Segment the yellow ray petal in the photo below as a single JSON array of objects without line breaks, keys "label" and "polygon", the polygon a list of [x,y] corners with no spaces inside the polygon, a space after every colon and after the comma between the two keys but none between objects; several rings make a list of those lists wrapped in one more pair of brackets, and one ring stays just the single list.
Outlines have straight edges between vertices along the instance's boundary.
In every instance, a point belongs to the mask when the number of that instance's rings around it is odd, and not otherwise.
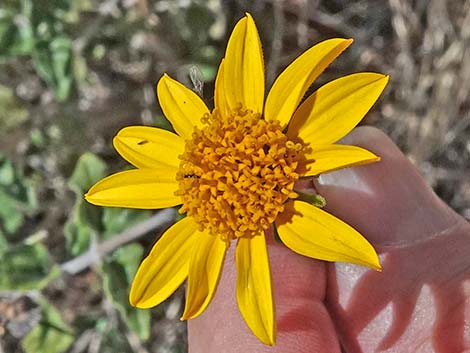
[{"label": "yellow ray petal", "polygon": [[159,81],[157,87],[157,93],[160,105],[165,116],[171,123],[175,131],[182,137],[186,139],[191,137],[194,127],[202,127],[201,119],[204,115],[209,113],[208,108],[197,94],[182,84],[165,74]]},{"label": "yellow ray petal", "polygon": [[301,55],[284,70],[275,81],[267,97],[265,109],[265,117],[267,121],[279,120],[282,126],[287,125],[293,114],[307,90],[316,78],[324,71],[326,67],[340,55],[353,41],[352,39],[333,38],[322,42],[309,49]]},{"label": "yellow ray petal", "polygon": [[316,207],[301,201],[292,201],[287,204],[284,212],[280,215],[276,221],[278,233],[283,243],[288,247],[294,251],[305,256],[322,260],[348,262],[364,265],[376,269],[381,269],[378,257],[374,249],[368,241],[359,233],[347,224],[326,212]]},{"label": "yellow ray petal", "polygon": [[261,44],[256,26],[250,14],[246,14],[246,16],[238,22],[233,31],[228,42],[226,52],[223,71],[224,75],[223,79],[225,95],[230,109],[234,109],[240,106],[262,114],[265,84],[264,81],[264,65]]},{"label": "yellow ray petal", "polygon": [[214,96],[215,103],[215,107],[219,112],[222,116],[226,116],[229,114],[229,110],[228,103],[225,96],[224,81],[224,60],[223,58],[220,64],[215,82],[215,98]]},{"label": "yellow ray petal", "polygon": [[123,158],[138,168],[154,168],[164,165],[178,169],[180,161],[178,157],[184,152],[184,140],[180,137],[172,133],[165,130],[152,127],[142,126],[132,126],[121,129],[114,139],[113,142],[115,148]]},{"label": "yellow ray petal", "polygon": [[186,302],[186,306],[182,318],[184,320],[194,318],[201,314],[206,308],[214,296],[223,266],[225,256],[229,243],[216,236],[212,235],[207,232],[203,232],[199,238],[198,243],[193,254],[190,264],[188,279]]},{"label": "yellow ray petal", "polygon": [[195,244],[200,234],[197,230],[198,227],[192,217],[186,217],[176,223],[166,231],[153,247],[150,253],[141,264],[134,278],[131,289],[129,298],[131,305],[143,308],[147,308],[155,306],[159,304],[166,299],[178,288],[188,275],[189,264]]},{"label": "yellow ray petal", "polygon": [[305,166],[307,168],[307,172],[302,175],[304,176],[316,176],[320,174],[334,171],[342,168],[361,165],[379,161],[380,157],[365,149],[355,146],[334,144],[332,145],[317,145],[311,146],[311,151],[305,154],[306,161]]},{"label": "yellow ray petal", "polygon": [[276,321],[270,269],[269,261],[264,234],[250,238],[240,238],[237,244],[236,253],[237,277],[236,289],[238,305],[241,313],[248,326],[257,337],[264,343],[268,345],[275,345]]},{"label": "yellow ray petal", "polygon": [[178,184],[175,178],[177,169],[170,167],[162,167],[158,169],[137,169],[120,172],[109,176],[96,183],[88,192],[85,196],[86,200],[93,204],[101,206],[154,209],[170,207],[181,204],[181,197],[174,194],[178,188]]},{"label": "yellow ray petal", "polygon": [[304,142],[317,145],[334,143],[351,131],[360,121],[376,101],[387,84],[389,76],[375,73],[357,73],[337,79],[324,85],[304,101],[295,113],[288,127],[288,134],[290,138],[300,137]]}]

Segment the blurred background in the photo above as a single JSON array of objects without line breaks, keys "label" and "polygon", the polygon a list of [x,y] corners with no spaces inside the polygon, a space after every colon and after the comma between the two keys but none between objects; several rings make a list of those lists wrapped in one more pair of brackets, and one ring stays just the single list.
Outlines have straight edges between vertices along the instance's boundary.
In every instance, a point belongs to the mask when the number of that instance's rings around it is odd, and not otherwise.
[{"label": "blurred background", "polygon": [[257,23],[264,47],[268,86],[287,64],[313,44],[331,37],[355,38],[355,43],[322,74],[313,88],[342,75],[365,70],[391,74],[391,80],[384,94],[363,122],[384,129],[420,170],[437,194],[459,213],[470,220],[470,1],[462,0],[316,0],[206,0],[2,0],[0,7],[0,352],[50,353],[71,352],[177,353],[187,351],[186,324],[179,321],[184,300],[183,289],[179,290],[161,306],[151,310],[140,310],[129,307],[127,298],[130,283],[140,261],[160,234],[177,217],[174,209],[158,213],[146,211],[99,208],[84,203],[83,194],[95,181],[112,172],[125,168],[126,164],[112,148],[112,137],[124,126],[141,124],[170,128],[156,102],[154,86],[164,71],[201,93],[209,106],[213,106],[213,80],[228,37],[236,21],[249,11]]}]

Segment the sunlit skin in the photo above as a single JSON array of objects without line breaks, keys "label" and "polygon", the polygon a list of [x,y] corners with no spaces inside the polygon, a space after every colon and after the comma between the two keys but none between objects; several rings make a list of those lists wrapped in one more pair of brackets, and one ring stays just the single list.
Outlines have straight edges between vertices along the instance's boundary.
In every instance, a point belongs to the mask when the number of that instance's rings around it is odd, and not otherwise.
[{"label": "sunlit skin", "polygon": [[231,35],[215,81],[214,108],[210,109],[196,93],[164,73],[156,86],[159,103],[175,132],[144,126],[125,127],[113,139],[116,151],[136,168],[113,174],[96,183],[84,197],[91,203],[102,206],[155,209],[181,205],[179,211],[187,216],[167,229],[137,270],[129,295],[131,305],[141,308],[151,308],[166,300],[186,279],[187,283],[186,302],[182,320],[197,318],[208,306],[216,291],[228,249],[234,247],[237,272],[236,296],[239,309],[247,325],[258,339],[268,346],[276,343],[276,314],[267,244],[273,237],[273,230],[284,245],[300,255],[321,260],[349,262],[380,270],[380,261],[372,245],[351,226],[323,210],[324,200],[321,196],[306,197],[298,187],[306,180],[339,169],[379,162],[380,156],[360,147],[336,143],[359,123],[375,103],[388,83],[388,76],[380,73],[364,72],[344,76],[329,82],[304,99],[305,93],[319,75],[352,43],[353,39],[333,38],[316,44],[302,54],[282,71],[269,90],[265,89],[264,62],[260,38],[253,18],[248,13],[236,25]]},{"label": "sunlit skin", "polygon": [[378,164],[343,170],[321,176],[315,185],[328,200],[328,210],[351,224],[376,245],[382,261],[383,271],[379,273],[355,265],[339,263],[325,263],[299,256],[272,241],[268,246],[277,306],[278,322],[277,346],[269,348],[261,345],[246,328],[238,312],[233,296],[235,271],[233,261],[227,260],[217,293],[211,305],[203,315],[189,322],[189,353],[279,352],[286,353],[368,353],[377,352],[400,353],[459,353],[470,352],[470,256],[470,225],[440,200],[425,182],[416,169],[386,135],[376,129],[360,127],[344,139],[345,143],[362,146],[383,157]]}]

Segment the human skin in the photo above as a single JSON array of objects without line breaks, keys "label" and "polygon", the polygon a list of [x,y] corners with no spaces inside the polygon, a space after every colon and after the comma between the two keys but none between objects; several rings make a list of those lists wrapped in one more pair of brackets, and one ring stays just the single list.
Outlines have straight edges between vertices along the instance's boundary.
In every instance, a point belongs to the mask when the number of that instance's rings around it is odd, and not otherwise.
[{"label": "human skin", "polygon": [[238,310],[235,295],[236,271],[234,261],[234,243],[227,254],[225,267],[214,299],[201,316],[188,322],[190,353],[281,352],[285,353],[324,352],[367,353],[371,352],[470,353],[470,225],[437,197],[409,161],[386,135],[374,128],[362,127],[356,129],[344,139],[344,143],[356,145],[369,149],[383,158],[379,163],[342,170],[321,176],[315,183],[318,191],[326,198],[328,211],[353,226],[371,242],[379,254],[383,268],[381,273],[358,265],[317,261],[294,253],[283,245],[268,240],[268,244],[277,316],[277,343],[274,347],[265,346],[249,331]]}]

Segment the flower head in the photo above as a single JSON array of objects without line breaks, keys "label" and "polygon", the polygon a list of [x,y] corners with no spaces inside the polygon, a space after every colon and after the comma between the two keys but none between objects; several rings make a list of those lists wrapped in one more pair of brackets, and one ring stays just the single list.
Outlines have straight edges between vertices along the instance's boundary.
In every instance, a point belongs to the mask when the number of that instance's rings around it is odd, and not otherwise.
[{"label": "flower head", "polygon": [[341,168],[379,161],[379,157],[359,147],[334,144],[356,126],[378,98],[388,81],[388,76],[375,73],[359,73],[343,77],[326,84],[300,103],[306,91],[319,74],[344,50],[353,42],[349,39],[332,39],[321,42],[305,52],[284,70],[274,83],[264,102],[264,66],[260,40],[253,18],[248,13],[234,28],[216,78],[215,93],[215,107],[211,112],[198,95],[165,74],[159,81],[157,91],[161,108],[177,134],[155,128],[138,126],[123,128],[113,140],[118,153],[137,168],[109,176],[92,187],[86,195],[88,201],[96,205],[154,209],[182,205],[180,212],[187,215],[167,230],[138,269],[130,293],[130,304],[143,308],[153,307],[167,298],[187,279],[187,297],[183,319],[194,318],[203,312],[214,295],[228,247],[236,241],[237,299],[241,313],[250,329],[265,344],[275,344],[275,314],[270,271],[265,237],[273,226],[285,245],[299,254],[327,261],[346,261],[380,269],[378,257],[372,246],[353,228],[309,202],[295,189],[299,178],[312,177]]}]

